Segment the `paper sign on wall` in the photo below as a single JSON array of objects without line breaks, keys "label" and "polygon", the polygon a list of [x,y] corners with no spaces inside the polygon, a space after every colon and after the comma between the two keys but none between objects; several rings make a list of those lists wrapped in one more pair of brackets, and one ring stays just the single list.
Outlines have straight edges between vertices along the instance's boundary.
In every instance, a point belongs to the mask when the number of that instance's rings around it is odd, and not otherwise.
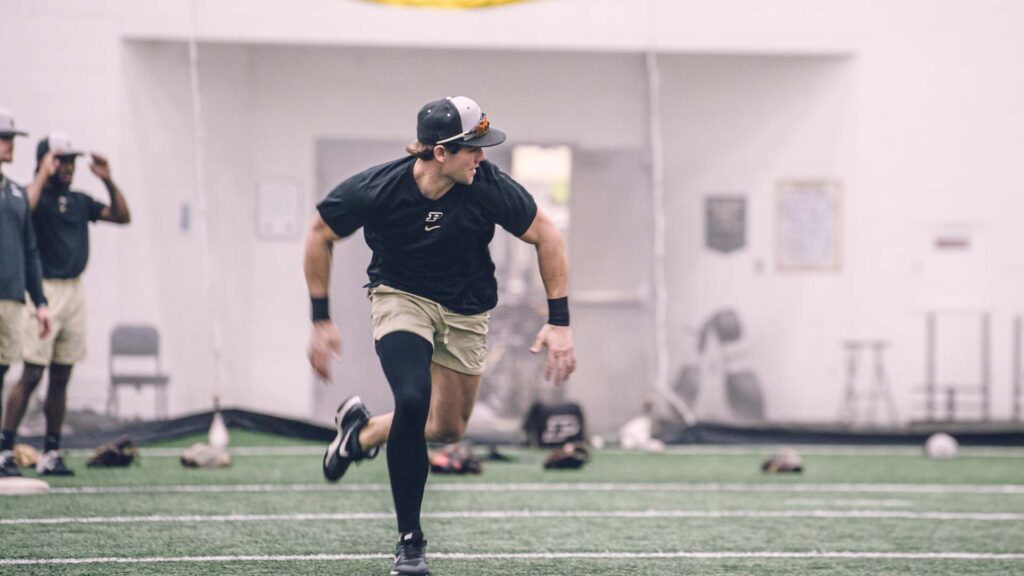
[{"label": "paper sign on wall", "polygon": [[777,227],[777,265],[780,270],[794,271],[803,270],[838,270],[840,266],[840,183],[832,180],[784,180],[779,183],[777,191]]}]

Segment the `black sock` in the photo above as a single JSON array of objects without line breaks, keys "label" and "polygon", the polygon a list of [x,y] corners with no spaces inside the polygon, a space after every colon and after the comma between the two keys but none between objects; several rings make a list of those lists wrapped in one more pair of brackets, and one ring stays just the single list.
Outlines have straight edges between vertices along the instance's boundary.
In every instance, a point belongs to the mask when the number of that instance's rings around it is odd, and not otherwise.
[{"label": "black sock", "polygon": [[52,450],[59,450],[60,440],[60,435],[49,435],[49,434],[45,436],[44,443],[44,453]]},{"label": "black sock", "polygon": [[420,530],[420,514],[429,464],[424,430],[429,412],[431,391],[430,367],[432,354],[432,344],[419,336],[408,332],[394,332],[386,335],[376,343],[376,349],[386,376],[392,389],[395,401],[395,411],[387,445],[387,459],[392,493],[397,516],[399,534]]},{"label": "black sock", "polygon": [[358,427],[350,437],[346,447],[349,453],[354,457],[358,459],[364,458],[368,454],[363,450],[359,440],[359,434],[365,425],[365,423]]},{"label": "black sock", "polygon": [[5,364],[0,364],[0,419],[2,419],[2,413],[3,404],[2,406],[3,395],[4,379],[9,366]]},{"label": "black sock", "polygon": [[0,433],[0,451],[6,451],[13,450],[14,445],[16,437],[16,431],[4,431]]}]

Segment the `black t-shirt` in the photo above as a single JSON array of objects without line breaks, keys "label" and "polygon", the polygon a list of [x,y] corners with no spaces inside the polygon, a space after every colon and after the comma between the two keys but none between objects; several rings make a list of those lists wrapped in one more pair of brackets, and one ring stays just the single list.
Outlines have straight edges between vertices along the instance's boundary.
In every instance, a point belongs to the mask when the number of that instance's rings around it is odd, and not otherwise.
[{"label": "black t-shirt", "polygon": [[87,265],[89,253],[89,243],[88,224],[99,219],[102,211],[106,206],[84,193],[73,191],[59,192],[51,187],[46,187],[40,195],[39,201],[33,212],[33,218],[43,270],[43,278],[54,279],[69,279],[79,277]]},{"label": "black t-shirt", "polygon": [[363,226],[365,239],[373,254],[368,270],[369,287],[383,284],[431,299],[461,314],[475,314],[492,309],[497,304],[497,285],[488,246],[497,223],[515,236],[524,235],[536,216],[537,208],[532,196],[520,185],[488,161],[480,162],[472,186],[457,184],[437,201],[424,197],[415,182],[412,172],[415,158],[410,156],[371,168],[342,182],[317,206],[323,220],[338,236],[346,237]]}]

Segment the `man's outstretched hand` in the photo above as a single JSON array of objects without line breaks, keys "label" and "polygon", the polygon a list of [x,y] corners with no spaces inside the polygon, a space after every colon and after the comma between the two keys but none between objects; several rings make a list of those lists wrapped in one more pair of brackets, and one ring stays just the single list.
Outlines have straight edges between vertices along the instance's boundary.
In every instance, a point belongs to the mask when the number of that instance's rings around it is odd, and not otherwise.
[{"label": "man's outstretched hand", "polygon": [[567,380],[575,369],[576,365],[571,328],[567,326],[557,326],[546,323],[539,332],[535,341],[529,350],[535,354],[540,353],[543,348],[547,348],[548,352],[547,365],[545,371],[545,379],[549,381],[553,380],[556,386]]},{"label": "man's outstretched hand", "polygon": [[341,356],[341,346],[340,333],[336,325],[329,320],[314,321],[308,353],[311,365],[318,376],[329,383],[331,370],[330,363],[331,359],[340,360]]}]

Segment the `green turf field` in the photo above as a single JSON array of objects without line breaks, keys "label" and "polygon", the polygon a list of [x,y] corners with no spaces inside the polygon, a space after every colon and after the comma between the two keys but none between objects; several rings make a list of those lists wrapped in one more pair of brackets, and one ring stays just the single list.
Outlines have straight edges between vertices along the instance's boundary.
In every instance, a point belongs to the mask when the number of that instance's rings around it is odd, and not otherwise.
[{"label": "green turf field", "polygon": [[[429,560],[435,575],[789,574],[1024,575],[1024,451],[967,449],[954,461],[928,461],[912,449],[807,448],[803,451],[805,474],[769,477],[758,472],[769,448],[685,447],[654,455],[601,450],[582,471],[543,472],[543,452],[507,448],[515,463],[487,462],[481,477],[430,477],[424,511]],[[0,574],[36,575],[149,574],[243,575],[388,574],[394,526],[384,457],[353,468],[338,485],[322,481],[319,445],[232,431],[233,467],[214,471],[183,469],[176,456],[197,437],[146,448],[139,465],[126,469],[86,469],[83,455],[72,454],[67,463],[79,472],[75,478],[54,480],[49,495],[0,497]]]}]

